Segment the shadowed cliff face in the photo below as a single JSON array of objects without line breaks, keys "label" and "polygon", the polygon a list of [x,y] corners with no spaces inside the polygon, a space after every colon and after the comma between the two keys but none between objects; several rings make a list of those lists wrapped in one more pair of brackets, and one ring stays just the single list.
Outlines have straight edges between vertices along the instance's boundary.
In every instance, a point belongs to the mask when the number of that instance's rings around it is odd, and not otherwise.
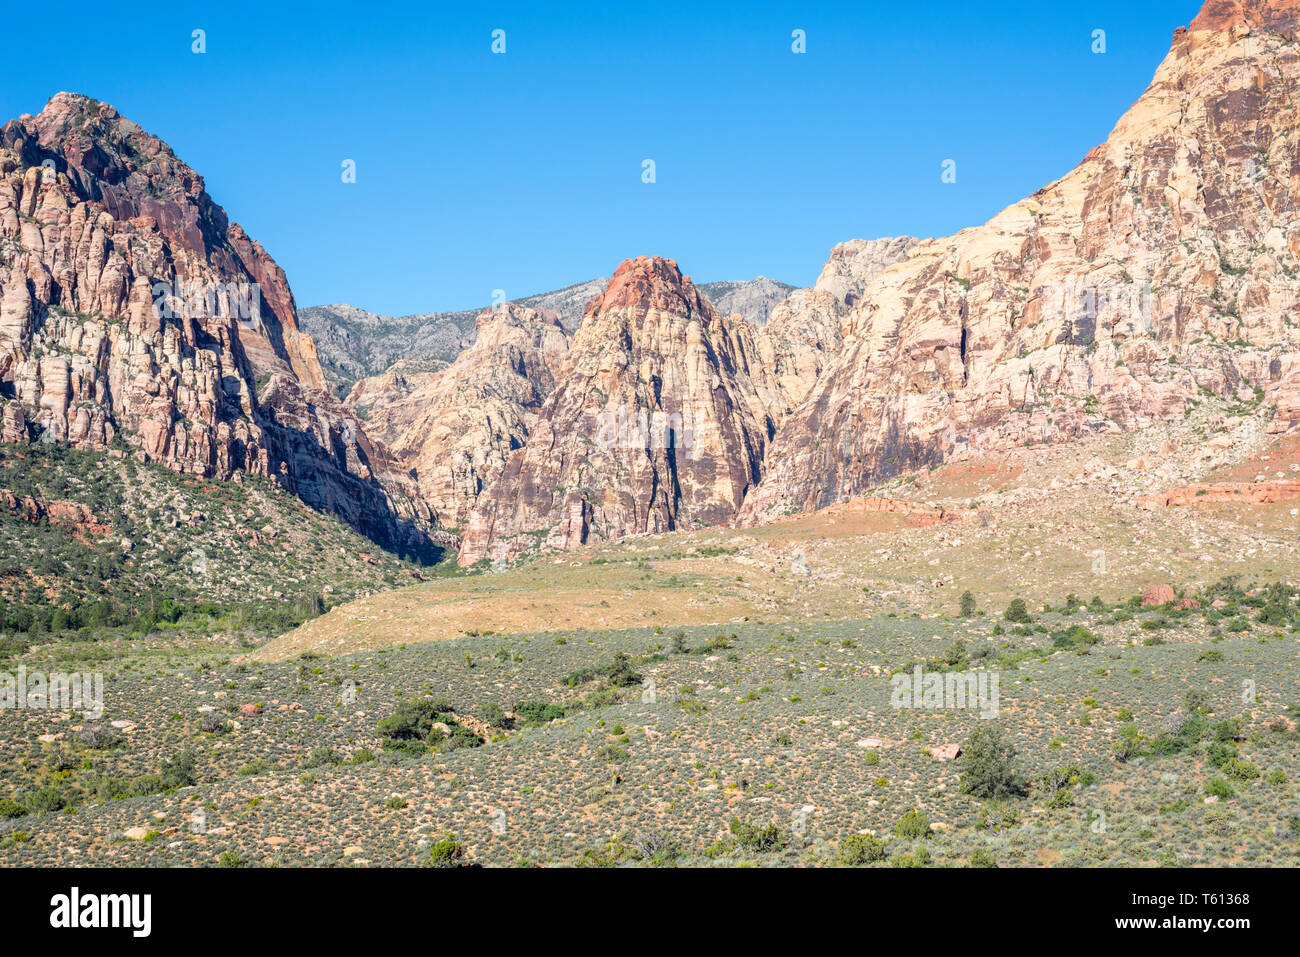
[{"label": "shadowed cliff face", "polygon": [[163,143],[108,106],[83,96],[60,93],[39,116],[9,121],[0,132],[0,394],[5,400],[6,439],[22,439],[37,433],[87,449],[105,449],[121,441],[142,457],[197,475],[228,480],[241,472],[271,476],[314,506],[330,510],[382,544],[409,551],[428,548],[428,536],[416,526],[428,515],[403,477],[394,474],[386,449],[368,439],[349,412],[327,395],[312,340],[297,328],[293,297],[281,268],[205,193],[203,180]]},{"label": "shadowed cliff face", "polygon": [[557,385],[543,403],[525,445],[510,457],[500,478],[479,498],[462,544],[460,563],[515,556],[538,544],[572,548],[589,540],[728,522],[758,477],[767,434],[752,410],[762,404],[735,354],[730,320],[719,316],[672,260],[642,257],[622,263],[604,293],[590,304],[571,343]]},{"label": "shadowed cliff face", "polygon": [[752,524],[786,511],[810,510],[861,494],[895,474],[955,457],[1035,442],[1059,442],[1096,432],[1138,429],[1183,416],[1204,392],[1259,403],[1277,433],[1300,425],[1300,124],[1295,106],[1300,83],[1300,48],[1295,45],[1297,2],[1209,3],[1189,29],[1180,31],[1148,90],[1075,170],[977,228],[915,246],[906,260],[875,275],[844,322],[844,343],[774,439],[762,484],[748,496],[740,520]]}]

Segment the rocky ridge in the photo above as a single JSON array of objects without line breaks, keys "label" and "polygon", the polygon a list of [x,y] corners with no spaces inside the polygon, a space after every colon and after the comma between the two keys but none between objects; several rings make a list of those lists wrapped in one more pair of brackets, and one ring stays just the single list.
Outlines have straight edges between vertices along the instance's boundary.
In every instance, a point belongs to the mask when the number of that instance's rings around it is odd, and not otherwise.
[{"label": "rocky ridge", "polygon": [[371,442],[348,410],[328,396],[313,341],[297,327],[294,301],[282,269],[208,197],[201,178],[161,142],[109,106],[84,96],[60,92],[38,116],[24,115],[0,128],[0,390],[6,439],[21,440],[38,435],[91,451],[124,445],[145,460],[198,476],[227,480],[243,472],[271,477],[313,506],[330,510],[377,541],[396,549],[419,552],[430,547],[426,512],[381,445]]},{"label": "rocky ridge", "polygon": [[[345,304],[306,307],[298,312],[303,328],[316,342],[324,372],[331,385],[343,396],[362,378],[385,375],[393,365],[411,360],[449,364],[474,343],[481,309],[396,316],[379,315]],[[602,277],[513,301],[519,306],[532,309],[556,321],[567,333],[576,328],[587,303],[601,293],[608,280]]]},{"label": "rocky ridge", "polygon": [[442,526],[461,528],[478,497],[504,469],[507,456],[527,441],[539,408],[561,377],[568,340],[560,321],[540,311],[511,303],[479,313],[474,343],[443,370],[429,371],[412,362],[397,363],[383,375],[359,381],[345,400],[364,419],[367,429],[387,443],[403,468],[416,475],[419,492]]},{"label": "rocky ridge", "polygon": [[[379,315],[344,303],[302,308],[298,314],[302,328],[314,338],[326,380],[343,396],[359,379],[385,375],[392,366],[412,360],[448,364],[473,343],[482,309],[397,316]],[[764,325],[773,309],[797,288],[789,284],[760,277],[749,281],[728,281],[700,284],[698,288],[722,314],[739,314],[755,325]],[[512,301],[517,305],[533,309],[557,321],[567,334],[574,332],[588,303],[603,291],[609,279],[602,277]]]},{"label": "rocky ridge", "polygon": [[1275,434],[1295,428],[1300,400],[1300,230],[1293,197],[1300,184],[1293,92],[1300,77],[1294,2],[1252,3],[1211,2],[1175,42],[1147,91],[1120,120],[1108,139],[1067,176],[1003,211],[986,225],[914,246],[906,260],[877,274],[844,321],[844,343],[774,440],[763,483],[747,499],[739,520],[751,525],[785,512],[812,510],[865,493],[893,475],[952,459],[1034,443],[1057,443],[1108,431],[1132,431],[1179,419],[1205,393],[1269,407]]},{"label": "rocky ridge", "polygon": [[734,351],[733,318],[721,317],[671,259],[640,257],[621,264],[604,293],[590,304],[573,339],[557,386],[542,405],[528,440],[509,460],[499,479],[480,497],[462,541],[460,564],[513,558],[540,543],[553,547],[574,547],[587,541],[728,522],[759,475],[769,429],[754,414],[762,402]]}]

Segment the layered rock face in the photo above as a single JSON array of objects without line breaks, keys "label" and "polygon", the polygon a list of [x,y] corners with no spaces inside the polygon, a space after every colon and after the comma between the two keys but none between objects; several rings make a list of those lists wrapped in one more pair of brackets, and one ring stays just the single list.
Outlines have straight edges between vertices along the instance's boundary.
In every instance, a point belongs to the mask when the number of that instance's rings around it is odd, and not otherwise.
[{"label": "layered rock face", "polygon": [[1149,89],[1075,170],[977,228],[918,244],[867,284],[843,321],[844,342],[774,440],[763,482],[747,499],[740,520],[751,524],[791,510],[811,510],[861,494],[895,474],[961,455],[1109,430],[1132,430],[1182,416],[1204,392],[1265,404],[1277,433],[1300,425],[1300,218],[1300,159],[1295,94],[1300,79],[1296,0],[1247,3],[1212,0],[1187,30],[1179,30]]},{"label": "layered rock face", "polygon": [[735,327],[736,347],[763,400],[765,414],[778,426],[789,412],[804,400],[831,356],[840,348],[844,337],[843,323],[871,280],[887,267],[903,260],[918,241],[908,236],[873,240],[852,240],[835,246],[815,285],[795,291],[773,308],[768,322],[761,328]]},{"label": "layered rock face", "polygon": [[241,472],[270,476],[316,507],[330,509],[384,545],[413,550],[429,543],[418,525],[429,516],[382,447],[369,440],[350,412],[329,397],[312,340],[297,328],[293,298],[282,270],[205,192],[203,180],[166,146],[110,107],[83,96],[60,93],[35,117],[25,115],[0,129],[0,397],[9,400],[3,413],[5,439],[23,439],[35,431],[84,449],[103,450],[121,439],[145,458],[194,475],[227,479]]},{"label": "layered rock face", "polygon": [[420,494],[443,527],[462,527],[479,496],[504,470],[507,457],[526,442],[543,401],[554,389],[568,349],[568,339],[557,318],[509,302],[499,309],[484,311],[478,316],[474,344],[445,369],[429,372],[416,363],[399,363],[382,375],[356,383],[346,403],[364,417],[367,429],[387,443],[403,468],[416,474]]},{"label": "layered rock face", "polygon": [[[380,315],[345,304],[306,307],[298,310],[299,324],[315,341],[326,380],[342,397],[362,378],[383,376],[391,367],[412,361],[449,363],[475,340],[476,320],[482,309],[453,312],[438,312],[399,316]],[[766,323],[774,308],[797,289],[789,284],[761,277],[747,281],[724,281],[696,286],[721,314],[737,314],[758,326]],[[603,291],[609,280],[605,276],[515,300],[516,305],[533,309],[557,321],[567,334],[578,327],[587,304]]]},{"label": "layered rock face", "polygon": [[735,354],[732,321],[719,315],[671,260],[643,257],[620,264],[605,292],[591,303],[571,343],[558,384],[542,405],[525,445],[511,456],[498,480],[480,497],[462,542],[460,564],[516,556],[535,544],[573,548],[587,541],[728,522],[758,478],[768,434],[753,412],[763,404]]}]

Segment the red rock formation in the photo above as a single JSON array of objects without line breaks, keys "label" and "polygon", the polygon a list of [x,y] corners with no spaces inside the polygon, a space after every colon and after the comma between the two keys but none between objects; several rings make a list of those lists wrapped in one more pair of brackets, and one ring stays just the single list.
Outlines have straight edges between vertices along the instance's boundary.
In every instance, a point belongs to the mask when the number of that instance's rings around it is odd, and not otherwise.
[{"label": "red rock formation", "polygon": [[205,192],[203,178],[178,159],[167,145],[103,103],[62,92],[36,117],[25,115],[0,129],[0,392],[16,399],[4,408],[4,438],[20,441],[29,426],[82,449],[103,450],[122,438],[146,457],[183,472],[225,480],[242,471],[271,477],[316,506],[332,510],[364,532],[394,547],[417,547],[427,536],[408,520],[428,517],[412,487],[393,467],[385,449],[368,439],[352,415],[328,395],[312,341],[297,328],[294,300],[282,270]]},{"label": "red rock formation", "polygon": [[1296,31],[1300,21],[1300,0],[1207,0],[1198,15],[1180,35],[1190,43],[1198,32],[1227,32],[1235,28],[1262,28],[1281,35],[1293,41],[1297,39]]},{"label": "red rock formation", "polygon": [[1176,596],[1174,589],[1169,584],[1157,584],[1146,589],[1141,597],[1141,606],[1160,606],[1173,602]]},{"label": "red rock formation", "polygon": [[112,532],[111,525],[95,516],[93,510],[84,504],[63,500],[43,502],[29,495],[20,496],[7,489],[0,489],[0,506],[26,521],[35,523],[44,520],[52,524],[71,528],[94,537],[102,537]]},{"label": "red rock formation", "polygon": [[1224,483],[1187,486],[1160,493],[1139,495],[1134,500],[1135,504],[1150,508],[1197,506],[1226,503],[1265,505],[1300,497],[1300,480],[1281,480],[1261,483]]},{"label": "red rock formation", "polygon": [[944,508],[896,499],[876,497],[852,498],[847,504],[847,511],[851,513],[880,512],[908,515],[910,523],[920,526],[925,526],[939,524],[953,520],[954,516]]},{"label": "red rock formation", "polygon": [[716,313],[672,260],[644,257],[622,263],[604,293],[590,304],[570,346],[560,381],[544,402],[525,445],[511,456],[501,476],[479,499],[462,543],[460,562],[466,566],[484,558],[513,557],[537,545],[572,549],[590,540],[727,523],[758,476],[767,434],[753,412],[763,404],[735,353],[730,321]]}]

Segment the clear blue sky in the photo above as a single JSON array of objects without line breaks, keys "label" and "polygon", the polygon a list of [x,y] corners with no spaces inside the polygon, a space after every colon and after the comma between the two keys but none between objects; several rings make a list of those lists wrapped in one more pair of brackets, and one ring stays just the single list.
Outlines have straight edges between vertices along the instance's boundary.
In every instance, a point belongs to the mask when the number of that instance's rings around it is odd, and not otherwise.
[{"label": "clear blue sky", "polygon": [[[812,283],[836,241],[890,235],[944,235],[980,222],[1075,166],[1142,92],[1169,46],[1172,30],[1195,17],[1199,0],[1020,2],[897,2],[692,4],[608,2],[549,10],[541,3],[318,2],[290,12],[273,3],[116,4],[10,4],[5,16],[5,81],[0,87],[0,117],[36,112],[60,89],[104,99],[165,141],[206,179],[208,190],[285,267],[300,306],[343,301],[386,314],[484,306],[499,287],[512,299],[611,272],[624,257],[651,253],[675,258],[698,282],[767,276],[802,285]],[[207,53],[191,54],[191,30],[206,30]],[[957,161],[957,184],[941,184],[941,162]],[[507,53],[492,55],[490,33],[504,28]],[[344,159],[357,161],[357,183],[340,182]],[[795,28],[806,30],[807,53],[790,52]],[[1106,30],[1106,53],[1091,52],[1093,29]],[[645,158],[656,162],[657,183],[641,182]]]}]

